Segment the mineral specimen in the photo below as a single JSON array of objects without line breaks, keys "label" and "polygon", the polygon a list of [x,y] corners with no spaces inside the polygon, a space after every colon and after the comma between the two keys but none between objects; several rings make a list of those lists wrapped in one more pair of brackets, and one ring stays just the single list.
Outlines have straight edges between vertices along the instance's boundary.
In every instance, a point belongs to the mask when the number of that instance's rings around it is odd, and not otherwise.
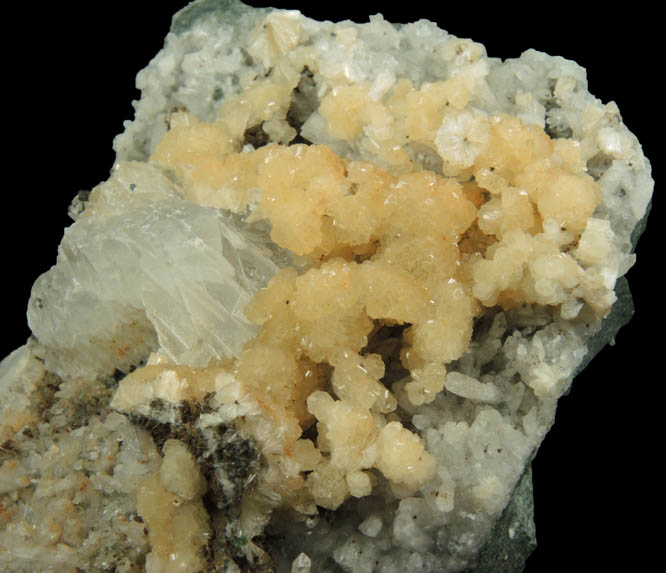
[{"label": "mineral specimen", "polygon": [[556,402],[597,346],[608,341],[627,317],[620,279],[634,262],[633,247],[652,194],[650,166],[614,104],[603,104],[588,93],[585,72],[573,62],[532,51],[504,62],[488,57],[482,45],[455,37],[424,20],[396,28],[377,15],[364,24],[317,22],[293,11],[251,10],[237,1],[199,0],[177,14],[164,48],[136,80],[142,92],[134,118],[115,141],[116,161],[110,179],[75,199],[56,265],[35,282],[27,313],[33,337],[2,363],[1,565],[12,570],[99,570],[404,571],[519,570],[534,541],[529,505],[529,463],[553,421]]}]

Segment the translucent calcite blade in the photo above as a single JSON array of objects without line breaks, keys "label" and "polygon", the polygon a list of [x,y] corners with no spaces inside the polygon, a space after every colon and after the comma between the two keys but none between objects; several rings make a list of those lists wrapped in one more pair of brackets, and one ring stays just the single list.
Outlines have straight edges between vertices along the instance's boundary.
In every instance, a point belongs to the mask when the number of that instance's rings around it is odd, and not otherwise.
[{"label": "translucent calcite blade", "polygon": [[255,291],[263,287],[278,268],[271,258],[266,236],[243,232],[243,224],[214,209],[197,206],[182,200],[164,175],[146,164],[122,163],[114,172],[111,179],[93,192],[92,201],[80,219],[68,229],[60,246],[57,265],[35,282],[29,306],[28,319],[32,332],[45,348],[46,367],[61,376],[93,376],[125,369],[159,347],[169,358],[179,363],[202,366],[219,357],[237,355],[243,343],[257,331],[243,315],[243,309]]}]

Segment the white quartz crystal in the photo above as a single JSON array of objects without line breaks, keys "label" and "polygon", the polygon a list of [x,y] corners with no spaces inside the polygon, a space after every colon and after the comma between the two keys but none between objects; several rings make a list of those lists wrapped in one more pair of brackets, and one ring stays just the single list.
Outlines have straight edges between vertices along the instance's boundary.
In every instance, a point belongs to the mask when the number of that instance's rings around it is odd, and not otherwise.
[{"label": "white quartz crystal", "polygon": [[300,553],[296,558],[292,564],[291,573],[310,573],[311,569],[311,561],[309,557],[304,553]]},{"label": "white quartz crystal", "polygon": [[469,399],[478,401],[491,403],[499,401],[500,394],[495,385],[490,382],[482,383],[475,379],[469,376],[455,372],[451,372],[447,375],[446,382],[446,389],[456,395]]}]

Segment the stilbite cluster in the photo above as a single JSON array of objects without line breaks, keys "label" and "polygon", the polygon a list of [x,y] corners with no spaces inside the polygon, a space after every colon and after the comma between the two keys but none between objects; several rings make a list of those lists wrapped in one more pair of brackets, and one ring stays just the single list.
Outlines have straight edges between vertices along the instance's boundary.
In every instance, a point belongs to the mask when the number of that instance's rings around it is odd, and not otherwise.
[{"label": "stilbite cluster", "polygon": [[[652,188],[649,164],[613,104],[603,104],[586,92],[585,72],[574,63],[532,51],[506,63],[487,57],[482,45],[453,37],[426,20],[396,28],[377,15],[366,24],[316,22],[294,11],[248,10],[240,3],[199,0],[178,14],[164,48],[137,79],[143,91],[134,120],[116,140],[117,162],[110,179],[71,207],[77,221],[66,231],[57,265],[36,282],[28,314],[34,338],[2,362],[2,439],[19,453],[1,458],[0,485],[7,509],[0,538],[0,563],[28,571],[47,566],[129,570],[370,571],[461,571],[476,565],[535,450],[552,423],[557,399],[567,390],[591,340],[616,302],[615,283],[635,262],[630,237],[647,210]],[[102,507],[109,507],[95,526],[88,518]],[[57,512],[50,522],[36,523],[43,511]]]}]

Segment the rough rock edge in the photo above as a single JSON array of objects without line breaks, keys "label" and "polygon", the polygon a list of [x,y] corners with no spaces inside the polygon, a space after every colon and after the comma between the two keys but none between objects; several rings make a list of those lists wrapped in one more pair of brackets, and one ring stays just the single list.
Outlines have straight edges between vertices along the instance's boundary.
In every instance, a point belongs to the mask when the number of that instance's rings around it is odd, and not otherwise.
[{"label": "rough rock edge", "polygon": [[496,573],[500,571],[510,573],[523,571],[527,559],[537,546],[536,531],[534,520],[534,504],[531,462],[526,465],[526,469],[516,487],[509,503],[495,523],[486,546],[481,550],[478,565],[474,568],[469,570],[465,573]]},{"label": "rough rock edge", "polygon": [[[534,506],[531,461],[529,461],[522,476],[513,492],[509,502],[494,524],[487,545],[480,551],[478,564],[473,569],[469,569],[464,573],[495,573],[500,570],[509,573],[517,573],[523,571],[527,559],[537,547],[536,530],[534,519]],[[633,301],[627,279],[623,276],[618,279],[615,288],[617,299],[607,317],[602,321],[600,330],[587,341],[588,350],[583,360],[574,373],[574,378],[585,369],[597,354],[608,344],[612,344],[619,330],[629,322],[634,313]],[[631,237],[632,253],[635,249],[639,239],[646,227],[651,206],[650,202],[643,218],[637,222]],[[538,446],[531,458],[537,457]],[[515,536],[510,535],[511,528],[516,532]]]},{"label": "rough rock edge", "polygon": [[[201,0],[197,2],[192,2],[176,13],[173,17],[170,31],[177,35],[190,29],[197,20],[204,18],[210,15],[217,15],[222,9],[226,10],[231,18],[237,19],[247,12],[248,6],[236,0]],[[257,14],[270,12],[273,8],[255,8]]]},{"label": "rough rock edge", "polygon": [[[480,552],[478,564],[474,568],[466,570],[465,573],[494,573],[501,571],[508,573],[518,573],[524,570],[527,559],[537,547],[536,528],[534,521],[534,506],[531,461],[529,461],[507,505],[494,524],[487,543]],[[574,377],[584,370],[591,361],[607,344],[611,344],[620,329],[629,322],[634,312],[633,301],[626,278],[622,277],[617,282],[615,289],[618,299],[614,304],[609,315],[603,321],[600,329],[588,342],[588,351],[583,361],[576,370]],[[511,529],[521,533],[513,537],[509,534]],[[538,453],[538,446],[532,456],[532,461]],[[640,222],[645,226],[646,215]]]}]

